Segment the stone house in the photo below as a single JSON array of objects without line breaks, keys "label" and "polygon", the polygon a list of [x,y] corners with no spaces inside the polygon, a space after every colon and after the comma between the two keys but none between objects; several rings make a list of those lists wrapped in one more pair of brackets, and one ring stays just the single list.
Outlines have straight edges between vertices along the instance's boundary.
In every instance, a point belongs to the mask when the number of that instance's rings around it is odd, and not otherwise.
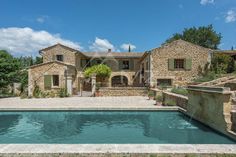
[{"label": "stone house", "polygon": [[181,86],[191,82],[192,80],[198,76],[199,70],[203,68],[206,64],[211,62],[211,58],[213,51],[209,49],[187,42],[183,40],[177,40],[170,43],[164,45],[158,48],[153,49],[149,51],[145,52],[144,56],[141,60],[141,65],[142,73],[139,80],[147,81],[150,86],[165,85],[177,85]]},{"label": "stone house", "polygon": [[59,44],[48,47],[39,51],[43,58],[43,63],[29,67],[29,85],[28,89],[29,95],[32,95],[35,86],[37,85],[42,91],[57,91],[62,88],[66,88],[69,94],[76,94],[82,90],[91,90],[91,81],[83,77],[83,71],[90,66],[103,63],[109,66],[112,71],[111,76],[105,81],[107,82],[105,86],[109,87],[124,86],[142,86],[147,85],[156,86],[161,84],[176,85],[176,84],[181,85],[189,82],[198,75],[198,70],[200,66],[203,67],[210,59],[211,50],[190,43],[182,40],[178,40],[143,53],[139,52],[112,52],[109,50],[106,52],[84,52]]}]

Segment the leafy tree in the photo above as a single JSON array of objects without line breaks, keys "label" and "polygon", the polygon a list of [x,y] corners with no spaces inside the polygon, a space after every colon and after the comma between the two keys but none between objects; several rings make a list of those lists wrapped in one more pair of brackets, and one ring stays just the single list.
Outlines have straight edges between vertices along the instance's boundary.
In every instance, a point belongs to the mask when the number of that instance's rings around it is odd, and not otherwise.
[{"label": "leafy tree", "polygon": [[233,58],[231,56],[224,54],[214,54],[213,58],[212,59],[211,66],[211,70],[213,71],[217,74],[230,73],[234,71],[235,71],[235,67],[234,63],[235,65]]},{"label": "leafy tree", "polygon": [[41,57],[36,56],[34,63],[35,64],[39,64],[43,63],[43,58]]},{"label": "leafy tree", "polygon": [[220,43],[222,37],[220,33],[217,33],[214,29],[212,25],[207,25],[209,26],[202,26],[197,28],[195,27],[189,28],[185,28],[183,32],[182,33],[178,33],[174,34],[171,38],[167,39],[165,43],[169,43],[176,40],[180,39],[199,45],[205,47],[205,48],[218,49],[218,47]]},{"label": "leafy tree", "polygon": [[11,55],[8,52],[4,50],[0,50],[0,90],[2,90],[13,83],[19,81],[19,76],[20,62]]},{"label": "leafy tree", "polygon": [[100,65],[95,65],[91,67],[86,68],[84,72],[85,77],[90,77],[94,74],[98,77],[105,78],[110,77],[111,72],[111,68],[104,64],[98,64]]}]

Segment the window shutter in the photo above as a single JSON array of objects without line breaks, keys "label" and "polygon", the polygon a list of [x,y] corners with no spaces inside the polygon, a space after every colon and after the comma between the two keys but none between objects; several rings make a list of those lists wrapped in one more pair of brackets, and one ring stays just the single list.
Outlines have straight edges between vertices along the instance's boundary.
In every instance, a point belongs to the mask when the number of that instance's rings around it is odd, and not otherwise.
[{"label": "window shutter", "polygon": [[134,70],[134,61],[135,60],[131,59],[129,61],[129,68],[130,70]]},{"label": "window shutter", "polygon": [[51,83],[52,85],[51,79],[51,75],[44,75],[44,89],[51,89]]},{"label": "window shutter", "polygon": [[174,59],[168,59],[168,66],[169,70],[174,70]]},{"label": "window shutter", "polygon": [[191,70],[192,68],[192,59],[188,58],[189,59],[185,59],[185,69],[187,70]]},{"label": "window shutter", "polygon": [[122,60],[119,60],[119,70],[122,70],[123,68],[123,64]]}]

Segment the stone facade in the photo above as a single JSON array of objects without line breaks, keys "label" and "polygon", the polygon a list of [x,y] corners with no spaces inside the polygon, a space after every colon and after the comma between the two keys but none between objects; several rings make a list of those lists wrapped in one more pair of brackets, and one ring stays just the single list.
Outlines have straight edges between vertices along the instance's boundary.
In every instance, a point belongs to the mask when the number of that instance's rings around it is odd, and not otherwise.
[{"label": "stone facade", "polygon": [[69,65],[59,62],[48,62],[37,66],[32,66],[29,70],[28,85],[28,89],[29,95],[33,95],[32,94],[36,85],[43,91],[47,91],[49,90],[45,89],[44,80],[44,76],[47,75],[59,75],[59,86],[51,87],[50,91],[52,91],[56,93],[59,89],[67,87],[65,85],[66,80],[65,73],[66,69],[68,72],[68,74],[67,75],[72,77],[72,81],[73,87],[75,90],[77,86],[76,83],[76,77],[75,79],[76,73],[75,69],[73,66]]},{"label": "stone facade", "polygon": [[[84,77],[83,72],[86,66],[103,63],[108,65],[112,70],[111,76],[107,80],[107,84],[110,88],[113,84],[112,81],[117,79],[118,75],[123,80],[124,77],[128,86],[138,86],[149,85],[153,86],[157,85],[157,79],[172,79],[172,85],[178,84],[179,85],[185,84],[191,81],[198,73],[199,66],[204,66],[209,60],[209,56],[210,50],[181,40],[179,40],[144,53],[123,52],[121,53],[117,52],[91,53],[87,52],[83,53],[72,48],[59,44],[40,50],[40,53],[43,57],[43,64],[32,66],[29,70],[29,84],[32,85],[35,81],[43,91],[44,82],[42,78],[45,74],[54,75],[54,73],[60,74],[60,88],[66,88],[65,79],[72,79],[72,87],[73,93],[77,93],[83,89],[83,85]],[[168,69],[168,58],[191,58],[192,64],[191,69],[171,70]],[[125,70],[119,65],[124,64],[124,60],[129,62],[129,68]],[[72,69],[75,71],[69,76],[65,76],[65,72]],[[62,55],[62,61],[58,61],[57,55]],[[32,94],[32,87],[29,87],[29,90]],[[53,66],[50,70],[47,69]]]},{"label": "stone facade", "polygon": [[[211,50],[190,43],[182,40],[178,40],[163,46],[162,47],[151,50],[151,70],[150,68],[151,73],[150,84],[156,86],[157,82],[157,79],[171,79],[172,83],[172,85],[184,85],[186,84],[196,77],[199,73],[199,67],[204,67],[207,62],[210,62],[210,58]],[[191,65],[191,69],[186,70],[184,69],[178,69],[170,70],[168,65],[169,59],[191,59],[192,64]]]},{"label": "stone facade", "polygon": [[76,50],[74,50],[71,48],[69,48],[63,45],[59,44],[58,44],[56,45],[55,45],[51,47],[41,50],[40,51],[42,55],[43,59],[43,63],[50,62],[56,60],[56,55],[61,55],[65,56],[63,58],[63,62],[74,65],[76,65]]}]

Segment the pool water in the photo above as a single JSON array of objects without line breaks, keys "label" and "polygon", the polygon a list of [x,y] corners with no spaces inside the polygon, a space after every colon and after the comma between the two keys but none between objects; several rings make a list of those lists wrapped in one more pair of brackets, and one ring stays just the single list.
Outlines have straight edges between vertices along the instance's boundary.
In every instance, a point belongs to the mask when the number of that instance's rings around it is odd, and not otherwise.
[{"label": "pool water", "polygon": [[88,144],[111,143],[124,144],[131,143],[174,144],[235,144],[235,142],[223,135],[218,133],[207,127],[195,121],[179,112],[149,111],[82,111],[56,111],[46,112],[42,111],[40,112],[0,112],[0,143],[52,143],[75,144]]}]

